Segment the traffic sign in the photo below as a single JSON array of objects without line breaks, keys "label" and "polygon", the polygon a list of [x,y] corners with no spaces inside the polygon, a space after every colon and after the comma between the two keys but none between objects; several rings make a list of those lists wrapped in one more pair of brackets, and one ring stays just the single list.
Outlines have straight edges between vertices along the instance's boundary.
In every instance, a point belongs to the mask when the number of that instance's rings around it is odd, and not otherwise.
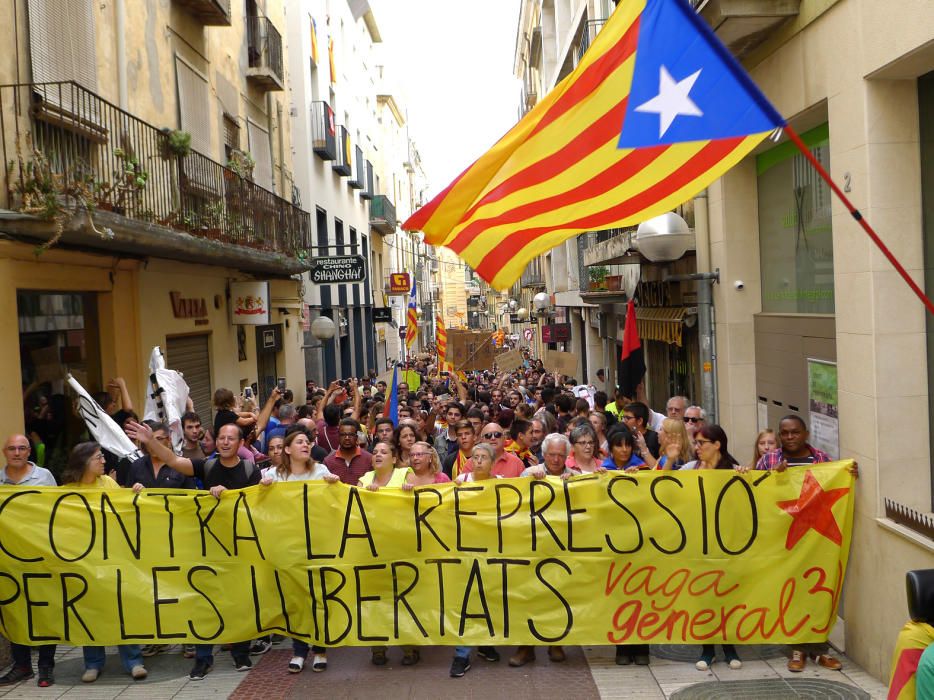
[{"label": "traffic sign", "polygon": [[526,341],[531,341],[533,338],[534,333],[533,329],[529,328],[526,328],[523,332]]}]

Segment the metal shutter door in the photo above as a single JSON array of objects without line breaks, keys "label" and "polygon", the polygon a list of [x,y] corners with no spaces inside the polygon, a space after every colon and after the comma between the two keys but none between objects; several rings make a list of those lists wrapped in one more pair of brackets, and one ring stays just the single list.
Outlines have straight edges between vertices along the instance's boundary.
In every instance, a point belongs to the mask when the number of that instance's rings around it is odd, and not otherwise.
[{"label": "metal shutter door", "polygon": [[86,1],[62,0],[28,0],[28,15],[32,77],[34,83],[74,80],[92,92],[97,92],[95,27],[93,13],[94,4]]},{"label": "metal shutter door", "polygon": [[271,191],[273,190],[272,181],[272,163],[268,131],[264,129],[254,121],[248,119],[249,150],[255,162],[254,175],[254,182]]},{"label": "metal shutter door", "polygon": [[208,334],[166,338],[166,366],[183,374],[190,391],[190,396],[204,426],[212,424],[212,396]]},{"label": "metal shutter door", "polygon": [[176,56],[176,68],[181,129],[191,134],[191,148],[211,158],[211,124],[208,82],[203,76],[180,58]]}]

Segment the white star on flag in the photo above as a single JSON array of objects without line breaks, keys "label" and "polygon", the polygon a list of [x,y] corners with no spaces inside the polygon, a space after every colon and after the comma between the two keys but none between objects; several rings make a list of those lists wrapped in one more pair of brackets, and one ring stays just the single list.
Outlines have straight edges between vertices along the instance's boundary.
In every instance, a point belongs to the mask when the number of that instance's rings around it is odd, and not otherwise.
[{"label": "white star on flag", "polygon": [[703,116],[703,113],[690,98],[689,94],[702,69],[679,81],[674,80],[663,64],[660,68],[659,94],[653,98],[635,108],[637,112],[658,114],[660,118],[659,131],[659,140],[663,137],[677,116]]}]

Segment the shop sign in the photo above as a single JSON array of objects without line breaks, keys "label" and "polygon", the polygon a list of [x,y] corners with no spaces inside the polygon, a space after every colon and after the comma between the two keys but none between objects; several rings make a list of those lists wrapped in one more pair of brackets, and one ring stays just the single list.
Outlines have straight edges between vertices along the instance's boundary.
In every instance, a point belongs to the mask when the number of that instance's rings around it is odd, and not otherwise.
[{"label": "shop sign", "polygon": [[347,256],[338,256],[318,257],[311,260],[309,272],[311,282],[315,284],[358,283],[365,281],[366,277],[366,262],[363,256],[357,255],[349,255]]},{"label": "shop sign", "polygon": [[511,313],[510,316],[510,324],[517,324],[522,322],[521,318],[520,318],[519,314],[515,313]]},{"label": "shop sign", "polygon": [[399,329],[399,333],[400,339],[404,340],[406,336],[407,332],[406,326],[402,325]]},{"label": "shop sign", "polygon": [[566,342],[571,339],[571,327],[569,323],[560,323],[556,324],[550,324],[542,325],[541,330],[542,341],[546,343]]},{"label": "shop sign", "polygon": [[373,321],[376,323],[390,323],[392,316],[392,310],[387,307],[385,308],[373,308]]},{"label": "shop sign", "polygon": [[411,289],[411,282],[409,273],[402,272],[404,273],[391,273],[389,277],[389,295],[405,294],[409,294]]},{"label": "shop sign", "polygon": [[245,282],[231,282],[230,287],[230,300],[231,324],[236,325],[267,325],[269,321],[269,294],[268,281],[247,281]]},{"label": "shop sign", "polygon": [[181,319],[191,319],[206,318],[208,314],[205,298],[182,298],[180,292],[172,291],[170,297],[174,317]]}]

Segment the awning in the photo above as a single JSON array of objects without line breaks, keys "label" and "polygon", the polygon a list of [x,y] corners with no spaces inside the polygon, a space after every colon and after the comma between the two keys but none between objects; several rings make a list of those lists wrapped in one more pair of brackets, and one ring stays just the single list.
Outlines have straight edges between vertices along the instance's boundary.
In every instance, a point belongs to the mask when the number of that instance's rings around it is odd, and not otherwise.
[{"label": "awning", "polygon": [[687,310],[687,307],[636,307],[636,314],[640,340],[654,340],[676,345],[680,347],[682,343],[683,320]]}]

